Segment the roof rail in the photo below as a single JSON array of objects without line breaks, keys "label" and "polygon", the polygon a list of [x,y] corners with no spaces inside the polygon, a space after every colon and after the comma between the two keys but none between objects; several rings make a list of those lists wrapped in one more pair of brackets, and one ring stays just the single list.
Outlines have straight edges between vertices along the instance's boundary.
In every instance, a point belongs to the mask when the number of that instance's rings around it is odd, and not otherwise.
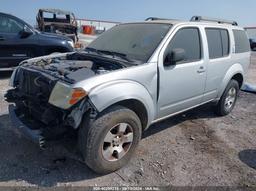
[{"label": "roof rail", "polygon": [[160,20],[172,20],[170,19],[163,18],[153,17],[149,17],[145,19],[145,21],[149,21]]},{"label": "roof rail", "polygon": [[215,22],[221,24],[228,24],[236,26],[238,26],[238,23],[236,21],[232,21],[220,19],[206,17],[198,16],[193,16],[190,21],[198,21],[196,22],[204,21]]}]

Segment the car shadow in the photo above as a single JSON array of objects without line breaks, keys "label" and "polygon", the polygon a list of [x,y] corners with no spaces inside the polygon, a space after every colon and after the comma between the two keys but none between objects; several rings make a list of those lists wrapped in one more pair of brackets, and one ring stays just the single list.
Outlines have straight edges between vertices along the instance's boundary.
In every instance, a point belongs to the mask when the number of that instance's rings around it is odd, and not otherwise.
[{"label": "car shadow", "polygon": [[214,113],[213,105],[211,104],[207,104],[196,108],[172,117],[170,117],[164,120],[154,124],[149,127],[143,134],[142,138],[145,138],[169,128],[173,127],[179,124],[189,120],[199,119],[210,118],[214,118],[218,116]]},{"label": "car shadow", "polygon": [[[51,142],[47,149],[42,151],[37,145],[28,141],[17,133],[15,131],[9,119],[9,115],[8,114],[0,116],[0,159],[0,182],[9,181],[24,181],[34,185],[46,187],[55,186],[59,183],[66,183],[74,181],[82,181],[96,178],[100,176],[95,173],[86,166],[82,161],[78,153],[75,140],[70,137],[65,138],[61,141]],[[146,138],[163,130],[174,126],[187,120],[202,118],[211,118],[216,117],[209,105],[206,105],[184,113],[174,117],[169,118],[161,122],[152,125],[148,130],[143,133],[143,138]]]},{"label": "car shadow", "polygon": [[245,164],[251,168],[254,168],[252,169],[256,170],[256,150],[250,149],[246,149],[248,150],[244,150],[240,152],[239,152],[238,156],[240,160],[241,161]]}]

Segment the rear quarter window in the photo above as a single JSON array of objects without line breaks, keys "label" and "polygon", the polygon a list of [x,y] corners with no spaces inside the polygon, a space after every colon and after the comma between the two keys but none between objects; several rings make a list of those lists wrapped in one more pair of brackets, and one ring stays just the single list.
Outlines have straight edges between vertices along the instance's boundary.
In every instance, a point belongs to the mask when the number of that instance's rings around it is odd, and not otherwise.
[{"label": "rear quarter window", "polygon": [[235,53],[241,53],[248,52],[250,51],[250,47],[249,40],[245,32],[246,31],[240,30],[233,30],[234,37],[235,43]]}]

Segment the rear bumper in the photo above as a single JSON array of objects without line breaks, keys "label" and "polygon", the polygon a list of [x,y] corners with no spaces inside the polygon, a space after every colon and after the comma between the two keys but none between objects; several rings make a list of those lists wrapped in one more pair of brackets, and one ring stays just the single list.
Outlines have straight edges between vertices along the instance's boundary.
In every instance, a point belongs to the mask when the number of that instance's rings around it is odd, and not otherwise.
[{"label": "rear bumper", "polygon": [[28,139],[32,141],[37,144],[39,144],[40,147],[43,148],[45,147],[45,139],[42,135],[42,131],[40,130],[33,130],[31,129],[25,124],[20,120],[19,116],[17,116],[16,111],[15,113],[16,107],[13,105],[9,105],[9,115],[11,122],[12,120],[13,125],[18,131],[21,134]]}]

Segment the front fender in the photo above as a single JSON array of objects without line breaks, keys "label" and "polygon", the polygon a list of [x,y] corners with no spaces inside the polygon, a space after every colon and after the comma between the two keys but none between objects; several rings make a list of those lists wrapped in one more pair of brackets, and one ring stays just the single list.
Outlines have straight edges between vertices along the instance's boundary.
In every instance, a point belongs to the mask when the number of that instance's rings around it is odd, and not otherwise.
[{"label": "front fender", "polygon": [[232,78],[233,76],[237,74],[242,74],[240,75],[244,76],[244,70],[241,64],[237,63],[237,64],[232,65],[226,73],[224,78],[223,79],[220,87],[218,93],[218,97],[219,99],[222,95],[229,82]]},{"label": "front fender", "polygon": [[144,86],[137,82],[128,80],[117,80],[119,81],[114,81],[105,83],[100,85],[95,88],[92,89],[88,95],[91,101],[99,112],[100,112],[112,105],[118,102],[126,100],[133,99],[140,101],[145,107],[147,111],[148,117],[148,125],[152,122],[155,116],[155,111],[154,102],[152,97]]}]

